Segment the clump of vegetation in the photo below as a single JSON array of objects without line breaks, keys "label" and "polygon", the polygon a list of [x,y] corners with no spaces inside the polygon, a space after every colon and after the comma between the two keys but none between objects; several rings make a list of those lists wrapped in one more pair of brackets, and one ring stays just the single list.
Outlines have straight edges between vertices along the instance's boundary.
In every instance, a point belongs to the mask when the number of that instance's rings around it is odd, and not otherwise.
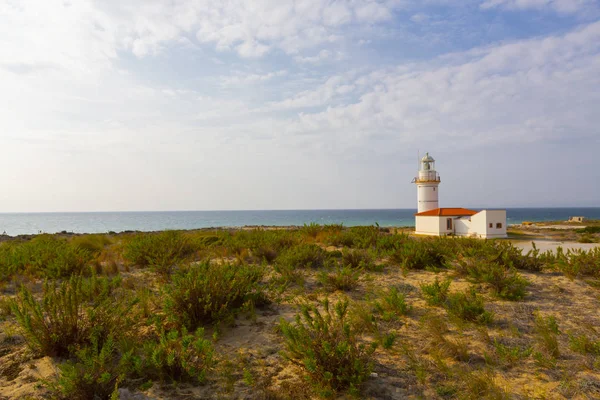
[{"label": "clump of vegetation", "polygon": [[163,275],[169,275],[175,266],[181,263],[194,253],[197,249],[193,242],[184,233],[177,231],[165,231],[158,233],[149,233],[137,234],[125,243],[123,251],[123,257],[132,264],[141,267],[151,267],[159,273]]},{"label": "clump of vegetation", "polygon": [[59,356],[74,354],[78,347],[90,344],[94,340],[101,345],[110,337],[123,336],[131,325],[130,312],[134,304],[134,300],[120,299],[113,295],[112,290],[116,284],[105,278],[84,279],[79,277],[74,277],[59,285],[46,282],[41,300],[36,300],[30,290],[22,286],[16,299],[12,301],[11,308],[30,347],[44,355]]},{"label": "clump of vegetation", "polygon": [[527,294],[525,289],[530,283],[518,273],[514,267],[506,267],[497,262],[487,262],[484,260],[460,259],[457,262],[457,271],[462,274],[466,274],[469,278],[475,282],[486,284],[491,290],[493,295],[506,300],[520,300]]},{"label": "clump of vegetation", "polygon": [[80,235],[73,238],[70,243],[74,246],[87,251],[92,254],[97,255],[101,253],[106,247],[112,244],[111,239],[107,235],[99,234],[90,234],[86,235]]},{"label": "clump of vegetation", "polygon": [[23,242],[15,241],[0,245],[0,278],[4,280],[17,273],[21,273],[51,278],[59,278],[68,277],[73,274],[81,274],[89,264],[93,257],[91,252],[74,244],[70,243],[65,239],[55,237],[51,235],[40,235],[28,241]]},{"label": "clump of vegetation", "polygon": [[252,265],[203,262],[190,266],[187,270],[174,275],[171,283],[165,287],[165,309],[168,315],[179,325],[193,331],[204,323],[216,323],[231,318],[246,307],[265,301],[265,294],[260,282],[264,274],[264,269],[260,266]]},{"label": "clump of vegetation", "polygon": [[501,340],[495,339],[492,341],[493,351],[485,354],[485,359],[488,364],[500,366],[502,368],[510,368],[516,365],[524,359],[528,357],[532,354],[533,350],[530,346],[524,347],[516,345],[512,345],[504,344]]},{"label": "clump of vegetation", "polygon": [[558,336],[561,333],[556,319],[553,315],[544,316],[538,313],[535,318],[534,330],[538,341],[543,351],[553,358],[558,358],[560,355]]},{"label": "clump of vegetation", "polygon": [[373,302],[374,307],[381,316],[384,321],[396,320],[401,316],[408,314],[412,307],[406,302],[405,295],[396,287],[391,287],[382,293],[381,297]]},{"label": "clump of vegetation", "polygon": [[471,290],[464,292],[460,292],[449,294],[446,301],[446,308],[450,314],[462,320],[477,323],[486,324],[492,321],[494,315],[490,312],[485,310],[483,298],[472,288]]},{"label": "clump of vegetation", "polygon": [[295,268],[310,268],[317,269],[323,267],[326,259],[328,258],[327,252],[317,245],[313,244],[303,244],[286,249],[277,259],[276,264],[288,266]]},{"label": "clump of vegetation", "polygon": [[367,270],[371,270],[375,269],[374,258],[371,254],[364,250],[344,250],[340,261],[342,265],[347,266],[353,268],[359,268]]},{"label": "clump of vegetation", "polygon": [[162,331],[156,341],[147,341],[144,345],[144,353],[146,357],[145,367],[145,375],[162,381],[179,382],[195,382],[200,383],[204,382],[207,373],[214,364],[214,350],[211,342],[204,338],[204,330],[200,327],[193,335],[184,328],[180,330]]},{"label": "clump of vegetation", "polygon": [[327,244],[335,246],[340,246],[359,249],[363,249],[374,248],[377,244],[381,232],[379,226],[357,226],[337,231],[329,235],[327,242]]},{"label": "clump of vegetation", "polygon": [[391,254],[390,259],[392,263],[400,265],[403,269],[412,270],[416,270],[431,269],[436,270],[441,268],[445,268],[445,250],[443,246],[439,246],[442,240],[433,241],[435,240],[422,239],[424,240],[410,240],[405,242],[404,245]]},{"label": "clump of vegetation", "polygon": [[295,323],[290,323],[282,319],[280,323],[281,331],[285,341],[286,350],[284,354],[286,358],[304,370],[311,383],[313,383],[319,394],[325,397],[331,397],[337,392],[348,390],[353,394],[358,394],[362,385],[369,376],[372,369],[372,356],[376,345],[361,343],[355,330],[349,321],[348,314],[348,301],[340,301],[331,306],[328,300],[324,300],[321,304],[323,311],[312,305],[303,305],[301,314],[296,316]]},{"label": "clump of vegetation", "polygon": [[588,354],[598,356],[600,356],[600,339],[593,339],[585,334],[581,333],[579,334],[569,334],[569,341],[571,350],[581,354]]},{"label": "clump of vegetation", "polygon": [[102,345],[96,339],[89,345],[77,351],[75,361],[67,361],[59,365],[59,374],[56,380],[47,384],[57,398],[81,400],[94,399],[106,400],[119,398],[118,386],[134,371],[139,369],[140,359],[133,355],[133,351],[125,354],[119,354],[115,341],[111,336]]},{"label": "clump of vegetation", "polygon": [[447,279],[442,282],[436,277],[435,281],[430,284],[421,284],[421,290],[425,296],[426,300],[429,305],[439,306],[443,305],[446,301],[448,296],[451,280]]},{"label": "clump of vegetation", "polygon": [[362,268],[352,268],[349,266],[335,266],[332,271],[321,271],[317,277],[318,281],[326,287],[336,290],[348,291],[357,287],[362,273]]}]

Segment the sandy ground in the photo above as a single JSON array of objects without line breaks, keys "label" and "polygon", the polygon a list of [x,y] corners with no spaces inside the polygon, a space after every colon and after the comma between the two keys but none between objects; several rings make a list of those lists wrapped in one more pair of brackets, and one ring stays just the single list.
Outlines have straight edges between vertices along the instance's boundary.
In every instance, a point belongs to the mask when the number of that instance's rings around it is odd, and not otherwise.
[{"label": "sandy ground", "polygon": [[569,250],[576,250],[580,249],[584,250],[588,250],[592,249],[596,247],[600,247],[600,243],[581,243],[565,241],[556,241],[536,240],[531,241],[512,241],[514,246],[522,249],[526,252],[533,249],[532,243],[535,243],[535,245],[541,252],[552,251],[556,251],[557,247],[562,247],[564,251]]}]

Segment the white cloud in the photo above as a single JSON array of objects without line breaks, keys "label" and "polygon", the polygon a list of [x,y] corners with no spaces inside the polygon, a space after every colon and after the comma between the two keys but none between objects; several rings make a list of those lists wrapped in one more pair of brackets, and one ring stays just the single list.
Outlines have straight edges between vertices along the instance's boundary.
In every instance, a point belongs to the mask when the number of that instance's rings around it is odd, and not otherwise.
[{"label": "white cloud", "polygon": [[481,4],[481,8],[488,9],[499,7],[515,10],[523,9],[552,10],[559,13],[566,14],[570,14],[582,12],[593,9],[597,9],[597,2],[594,0],[486,0]]},{"label": "white cloud", "polygon": [[[532,142],[570,137],[590,137],[600,122],[600,116],[596,111],[600,106],[600,21],[565,35],[515,42],[453,55],[453,64],[434,61],[401,66],[393,70],[383,70],[352,79],[332,78],[316,90],[304,92],[279,103],[283,107],[307,108],[330,104],[324,111],[302,113],[293,130],[297,132],[321,134],[338,143],[349,143],[348,138],[355,140],[367,140],[375,135],[387,135],[390,141],[429,144],[441,142],[453,147],[474,146],[491,143]],[[330,105],[343,84],[359,91],[368,88],[355,103]],[[386,153],[389,144],[380,149]]]}]

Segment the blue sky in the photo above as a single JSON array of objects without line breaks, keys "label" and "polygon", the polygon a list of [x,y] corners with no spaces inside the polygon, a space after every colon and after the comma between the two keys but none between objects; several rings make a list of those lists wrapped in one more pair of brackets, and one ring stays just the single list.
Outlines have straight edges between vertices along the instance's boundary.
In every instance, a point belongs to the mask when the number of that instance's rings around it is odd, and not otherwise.
[{"label": "blue sky", "polygon": [[0,5],[0,211],[69,211],[357,208],[416,208],[416,189],[409,183],[415,174],[417,153],[428,151],[435,157],[441,178],[440,201],[442,206],[498,207],[535,206],[600,206],[600,2],[593,0],[227,0],[128,0],[7,0]]}]

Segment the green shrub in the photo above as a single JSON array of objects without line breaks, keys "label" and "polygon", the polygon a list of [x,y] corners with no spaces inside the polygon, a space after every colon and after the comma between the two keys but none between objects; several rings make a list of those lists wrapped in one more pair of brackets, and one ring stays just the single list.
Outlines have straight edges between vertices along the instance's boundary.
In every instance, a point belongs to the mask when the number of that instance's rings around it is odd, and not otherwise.
[{"label": "green shrub", "polygon": [[493,314],[485,310],[483,298],[474,291],[476,290],[472,289],[466,292],[461,292],[449,294],[446,301],[446,308],[450,314],[457,317],[461,320],[485,324],[491,322],[493,318]]},{"label": "green shrub", "polygon": [[383,320],[388,321],[397,319],[401,316],[408,314],[412,307],[406,303],[405,294],[401,292],[395,287],[391,287],[385,291],[379,299],[373,302],[374,307],[381,316]]},{"label": "green shrub", "polygon": [[168,315],[180,325],[185,327],[189,330],[194,330],[204,323],[218,322],[234,316],[246,305],[256,303],[264,300],[264,294],[260,282],[264,274],[264,270],[261,266],[224,264],[205,262],[190,266],[187,271],[180,272],[174,275],[172,281],[165,289],[165,309]]},{"label": "green shrub", "polygon": [[311,244],[303,244],[301,245],[295,246],[285,250],[277,259],[276,262],[279,265],[287,265],[296,268],[313,268],[315,269],[323,267],[324,263],[328,256],[328,253],[323,249],[317,245]]},{"label": "green shrub", "polygon": [[593,340],[588,336],[584,334],[570,334],[569,337],[570,346],[571,350],[581,354],[590,354],[600,356],[600,340]]},{"label": "green shrub", "polygon": [[339,301],[331,308],[329,300],[322,301],[323,311],[314,306],[304,305],[301,314],[296,316],[295,324],[281,319],[280,326],[285,342],[286,350],[283,354],[289,360],[304,370],[308,378],[314,385],[321,396],[330,397],[337,392],[348,389],[354,394],[358,393],[362,385],[368,378],[372,369],[372,357],[376,344],[366,345],[359,342],[358,335],[348,320],[348,301]]},{"label": "green shrub", "polygon": [[335,266],[332,272],[322,271],[320,272],[317,278],[320,283],[329,288],[345,291],[354,289],[358,285],[362,271],[362,268],[352,268],[348,266]]},{"label": "green shrub", "polygon": [[565,253],[561,250],[557,249],[556,262],[555,264],[558,269],[568,277],[572,279],[583,276],[587,276],[596,278],[600,278],[600,247],[596,247],[587,251],[579,249],[575,250],[569,250]]},{"label": "green shrub", "polygon": [[352,268],[360,268],[370,270],[374,269],[374,257],[365,250],[351,250],[343,249],[342,254],[341,261],[342,265],[351,267]]},{"label": "green shrub", "polygon": [[214,352],[212,344],[209,340],[204,339],[204,331],[201,327],[193,334],[188,333],[186,329],[182,327],[181,332],[174,330],[168,332],[162,331],[159,336],[157,341],[147,341],[144,346],[144,352],[146,356],[145,375],[153,379],[176,382],[204,382],[207,371],[214,365]]},{"label": "green shrub", "polygon": [[417,240],[407,240],[403,246],[390,255],[390,262],[400,265],[404,269],[412,270],[435,269],[445,268],[445,252],[444,243],[440,240],[419,239]]},{"label": "green shrub", "polygon": [[538,313],[535,318],[534,329],[535,334],[538,341],[544,351],[553,358],[556,358],[560,356],[558,337],[560,331],[555,317],[551,315],[545,317]]},{"label": "green shrub", "polygon": [[70,243],[75,247],[77,247],[96,255],[100,253],[104,248],[112,243],[111,239],[108,236],[100,234],[86,234],[84,235],[80,235],[73,238]]},{"label": "green shrub", "polygon": [[377,226],[358,226],[356,227],[350,227],[332,234],[328,238],[328,244],[336,246],[340,246],[352,248],[365,249],[376,247],[380,233],[380,228]]},{"label": "green shrub", "polygon": [[509,368],[515,365],[531,355],[533,351],[531,347],[512,346],[503,344],[502,342],[496,339],[492,342],[494,349],[492,354],[485,353],[486,362],[490,364],[497,365],[503,368]]},{"label": "green shrub", "polygon": [[94,338],[101,345],[110,337],[126,333],[131,324],[130,312],[135,302],[114,297],[112,293],[113,284],[106,278],[83,279],[79,277],[74,277],[60,285],[45,283],[42,299],[38,302],[29,290],[22,286],[16,299],[12,300],[11,308],[21,328],[29,346],[45,355],[62,356],[73,354],[79,346],[90,344]]},{"label": "green shrub", "polygon": [[495,262],[464,260],[458,260],[461,273],[466,274],[474,281],[480,283],[485,283],[492,291],[494,296],[507,300],[519,300],[526,296],[526,288],[530,283],[520,275],[514,267],[507,267]]},{"label": "green shrub", "polygon": [[577,233],[582,233],[591,234],[600,233],[600,226],[588,226],[582,229],[576,230]]},{"label": "green shrub", "polygon": [[92,259],[92,253],[84,249],[71,244],[65,239],[57,238],[50,235],[39,235],[29,241],[23,242],[16,241],[0,245],[0,278],[5,279],[16,273],[29,273],[34,275],[55,278],[67,277],[73,274],[80,274]]},{"label": "green shrub", "polygon": [[89,345],[76,352],[77,361],[67,361],[59,365],[59,376],[55,381],[48,384],[51,390],[58,398],[78,400],[97,399],[102,400],[119,399],[118,387],[128,375],[139,368],[140,360],[130,352],[123,354],[118,353],[114,339],[110,337],[101,345],[96,339]]},{"label": "green shrub", "polygon": [[425,297],[428,304],[431,305],[440,306],[444,304],[447,298],[451,281],[450,279],[440,282],[436,276],[435,282],[428,284],[422,284],[421,289]]},{"label": "green shrub", "polygon": [[164,275],[169,275],[172,271],[173,267],[182,262],[194,253],[197,249],[192,240],[181,232],[177,231],[165,231],[158,233],[146,233],[138,234],[129,239],[124,245],[123,256],[128,262],[141,267],[150,267]]},{"label": "green shrub", "polygon": [[392,252],[399,249],[410,239],[408,235],[404,234],[391,234],[389,235],[380,235],[377,239],[376,248],[381,251],[386,252]]}]

